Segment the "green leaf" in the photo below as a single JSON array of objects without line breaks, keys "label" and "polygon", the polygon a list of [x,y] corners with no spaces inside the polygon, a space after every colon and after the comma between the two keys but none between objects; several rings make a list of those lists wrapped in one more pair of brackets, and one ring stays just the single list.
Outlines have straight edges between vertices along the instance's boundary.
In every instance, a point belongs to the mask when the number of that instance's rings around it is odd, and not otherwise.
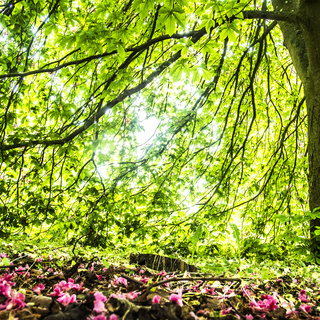
[{"label": "green leaf", "polygon": [[275,215],[274,218],[275,219],[277,219],[283,223],[286,222],[288,222],[290,218],[286,215],[277,214],[279,215]]},{"label": "green leaf", "polygon": [[165,22],[166,32],[167,34],[171,36],[175,33],[176,27],[176,21],[173,15],[169,15],[166,20]]},{"label": "green leaf", "polygon": [[102,259],[103,264],[105,268],[107,268],[111,265],[110,264],[106,259]]},{"label": "green leaf", "polygon": [[1,263],[2,266],[6,266],[10,265],[10,260],[7,258],[2,258],[0,263]]},{"label": "green leaf", "polygon": [[229,224],[233,232],[233,236],[239,246],[240,242],[240,232],[236,224],[231,223]]},{"label": "green leaf", "polygon": [[206,80],[211,81],[212,77],[212,74],[206,69],[202,69],[202,77]]},{"label": "green leaf", "polygon": [[185,15],[181,13],[175,12],[173,14],[177,23],[183,28],[185,28],[186,24],[186,22]]}]

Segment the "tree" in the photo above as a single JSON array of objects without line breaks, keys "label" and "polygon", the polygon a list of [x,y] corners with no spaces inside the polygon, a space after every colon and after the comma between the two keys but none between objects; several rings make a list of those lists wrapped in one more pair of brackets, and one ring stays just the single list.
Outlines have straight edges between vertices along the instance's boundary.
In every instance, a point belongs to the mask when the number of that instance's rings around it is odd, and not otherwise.
[{"label": "tree", "polygon": [[[307,215],[307,174],[309,186],[309,205],[312,212],[319,207],[318,157],[320,158],[318,76],[319,4],[315,1],[209,1],[167,0],[163,2],[134,0],[122,1],[17,0],[1,2],[1,43],[0,73],[1,87],[1,170],[2,234],[41,226],[52,235],[61,230],[69,230],[69,236],[83,235],[90,244],[101,244],[120,236],[131,241],[177,239],[183,234],[192,234],[202,224],[210,237],[222,237],[229,219],[241,221],[242,235],[270,237],[272,241],[290,241],[290,237],[304,248],[308,237],[300,227],[309,220],[314,255],[318,255],[319,240],[316,234],[320,221],[316,214]],[[141,146],[138,134],[144,131],[142,118],[148,118],[154,127],[151,133],[146,133],[147,142]],[[308,146],[309,174],[306,159],[307,142]]]}]

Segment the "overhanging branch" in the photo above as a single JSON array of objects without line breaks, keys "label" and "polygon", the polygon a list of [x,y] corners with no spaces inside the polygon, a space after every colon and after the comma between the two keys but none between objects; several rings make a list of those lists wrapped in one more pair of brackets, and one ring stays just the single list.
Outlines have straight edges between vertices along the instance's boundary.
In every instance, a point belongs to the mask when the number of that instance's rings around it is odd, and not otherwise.
[{"label": "overhanging branch", "polygon": [[294,23],[298,20],[298,16],[294,13],[282,12],[280,13],[272,11],[265,11],[254,10],[250,11],[244,11],[242,12],[244,20],[245,19],[264,19],[280,21],[284,21]]},{"label": "overhanging branch", "polygon": [[[78,65],[83,63],[88,62],[112,55],[117,54],[117,49],[112,51],[97,55],[94,55],[81,59],[67,62],[58,66],[46,69],[42,68],[25,72],[17,73],[4,74],[0,75],[0,79],[7,78],[24,77],[37,74],[44,73],[50,73],[58,71],[61,69],[74,65]],[[197,30],[189,32],[180,34],[173,34],[172,36],[166,35],[160,36],[151,40],[150,40],[143,44],[132,48],[125,49],[126,52],[138,52],[144,50],[152,45],[162,41],[173,39],[189,38],[194,36],[202,30]],[[59,60],[55,63],[58,63],[62,60]],[[75,52],[79,50],[74,50]],[[51,64],[56,62],[52,62]]]}]

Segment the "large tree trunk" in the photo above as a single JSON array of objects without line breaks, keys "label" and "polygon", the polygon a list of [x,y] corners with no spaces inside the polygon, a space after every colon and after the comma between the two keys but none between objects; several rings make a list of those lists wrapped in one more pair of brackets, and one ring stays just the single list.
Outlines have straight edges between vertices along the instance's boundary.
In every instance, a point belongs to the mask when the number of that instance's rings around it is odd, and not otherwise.
[{"label": "large tree trunk", "polygon": [[[298,19],[292,23],[284,22],[279,23],[284,39],[284,43],[287,47],[291,56],[296,70],[303,84],[307,107],[308,123],[308,149],[309,171],[309,205],[311,212],[320,206],[320,0],[273,0],[274,11],[288,13],[296,12]],[[320,263],[320,237],[315,236],[314,232],[320,224],[320,219],[310,220],[310,233],[313,253],[318,257]]]}]

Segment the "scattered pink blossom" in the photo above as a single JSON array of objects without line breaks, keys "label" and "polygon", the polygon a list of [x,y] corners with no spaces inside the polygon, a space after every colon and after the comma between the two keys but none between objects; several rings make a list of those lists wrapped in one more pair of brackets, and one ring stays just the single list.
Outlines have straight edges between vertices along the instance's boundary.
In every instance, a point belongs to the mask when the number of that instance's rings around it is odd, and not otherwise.
[{"label": "scattered pink blossom", "polygon": [[299,284],[298,283],[297,279],[293,279],[293,283],[295,284]]},{"label": "scattered pink blossom", "polygon": [[7,310],[7,311],[11,310],[15,308],[17,309],[21,309],[25,307],[26,305],[26,303],[24,301],[25,297],[22,293],[11,291],[11,297],[7,299],[4,303],[0,304],[0,310]]},{"label": "scattered pink blossom", "polygon": [[200,291],[211,295],[217,294],[216,293],[214,287],[207,287],[209,286],[206,287]]},{"label": "scattered pink blossom", "polygon": [[49,296],[58,297],[62,296],[63,294],[63,293],[58,285],[55,285],[53,290],[54,292],[50,294],[49,295]]},{"label": "scattered pink blossom", "polygon": [[293,309],[287,309],[286,314],[286,318],[288,318],[292,316],[298,316],[299,312],[296,310],[294,309],[296,308],[291,308]]},{"label": "scattered pink blossom", "polygon": [[122,299],[126,299],[126,295],[124,294],[119,293],[117,294],[114,293],[110,295],[110,299],[112,296],[113,298]]},{"label": "scattered pink blossom", "polygon": [[182,295],[182,289],[180,289],[177,294],[172,294],[169,296],[169,300],[175,302],[181,307],[183,306]]},{"label": "scattered pink blossom", "polygon": [[15,269],[15,271],[17,274],[21,274],[22,275],[26,274],[26,271],[29,267],[27,264],[26,267],[19,266],[19,267]]},{"label": "scattered pink blossom", "polygon": [[98,313],[99,313],[105,310],[105,304],[104,304],[107,299],[101,292],[96,292],[94,295],[95,299],[94,304],[94,308],[93,310]]},{"label": "scattered pink blossom", "polygon": [[58,302],[65,306],[66,306],[71,303],[75,303],[76,301],[76,295],[74,294],[71,296],[67,293],[63,295],[57,299]]},{"label": "scattered pink blossom", "polygon": [[54,285],[54,292],[48,295],[56,297],[61,296],[66,292],[72,289],[73,290],[81,292],[86,289],[81,285],[83,285],[82,283],[78,284],[75,284],[73,279],[69,278],[67,283],[65,280],[59,282],[59,283]]},{"label": "scattered pink blossom", "polygon": [[98,279],[99,280],[103,280],[104,276],[96,274],[96,276]]},{"label": "scattered pink blossom", "polygon": [[300,309],[307,313],[309,313],[312,307],[311,305],[301,304],[299,308]]},{"label": "scattered pink blossom", "polygon": [[112,282],[113,285],[123,284],[126,288],[128,284],[127,282],[127,279],[123,278],[124,277],[119,277],[115,276],[115,280],[113,281]]},{"label": "scattered pink blossom", "polygon": [[229,314],[232,310],[232,307],[226,308],[226,307],[223,303],[222,307],[222,311],[221,309],[220,315],[225,315]]},{"label": "scattered pink blossom", "polygon": [[166,274],[165,270],[162,270],[161,272],[156,275],[158,275],[165,276]]},{"label": "scattered pink blossom", "polygon": [[273,295],[274,296],[266,295],[262,295],[261,298],[263,300],[259,300],[257,303],[254,298],[250,301],[250,305],[255,311],[262,312],[268,312],[274,310],[275,310],[278,308],[277,304],[278,302],[276,298],[277,293],[275,291]]},{"label": "scattered pink blossom", "polygon": [[43,291],[45,288],[44,284],[36,284],[36,285],[32,290],[39,295],[40,295],[41,291]]},{"label": "scattered pink blossom", "polygon": [[152,300],[152,303],[156,304],[160,303],[161,297],[159,295],[155,295]]},{"label": "scattered pink blossom", "polygon": [[141,292],[130,292],[126,294],[126,298],[132,300],[136,298],[140,293]]},{"label": "scattered pink blossom", "polygon": [[199,287],[200,286],[192,286],[192,290],[195,292],[200,292]]},{"label": "scattered pink blossom", "polygon": [[230,289],[230,287],[229,286],[225,286],[223,289],[223,291],[224,295],[218,297],[218,299],[222,299],[229,298],[236,296],[235,291]]},{"label": "scattered pink blossom", "polygon": [[247,314],[246,317],[247,320],[251,320],[255,318],[250,314]]},{"label": "scattered pink blossom", "polygon": [[93,318],[91,319],[94,320],[108,320],[106,319],[108,318],[103,315],[98,315]]},{"label": "scattered pink blossom", "polygon": [[306,290],[301,290],[299,294],[299,296],[298,296],[302,303],[303,302],[309,302],[309,296],[306,296]]},{"label": "scattered pink blossom", "polygon": [[139,280],[142,282],[146,284],[149,282],[150,278],[146,277],[143,277]]},{"label": "scattered pink blossom", "polygon": [[0,284],[0,295],[7,296],[5,297],[10,297],[11,290],[11,286],[7,284]]},{"label": "scattered pink blossom", "polygon": [[109,319],[110,320],[118,320],[118,319],[117,315],[113,314],[112,313]]},{"label": "scattered pink blossom", "polygon": [[242,291],[244,296],[249,297],[253,295],[253,293],[249,290],[245,288],[246,289],[242,289],[244,290]]}]

